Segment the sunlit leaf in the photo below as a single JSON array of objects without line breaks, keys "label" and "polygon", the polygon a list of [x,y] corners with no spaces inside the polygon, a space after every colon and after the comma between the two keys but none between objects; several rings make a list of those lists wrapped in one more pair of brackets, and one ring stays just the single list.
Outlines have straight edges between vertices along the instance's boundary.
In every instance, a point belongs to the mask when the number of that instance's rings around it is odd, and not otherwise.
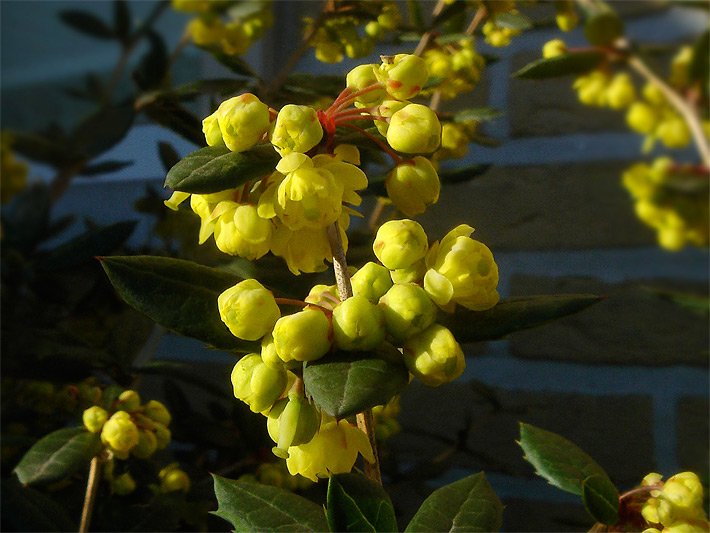
[{"label": "sunlit leaf", "polygon": [[604,60],[605,56],[604,52],[592,51],[586,51],[563,54],[559,56],[539,59],[530,63],[513,74],[514,77],[529,79],[544,79],[569,75],[577,75],[586,73],[594,69]]}]

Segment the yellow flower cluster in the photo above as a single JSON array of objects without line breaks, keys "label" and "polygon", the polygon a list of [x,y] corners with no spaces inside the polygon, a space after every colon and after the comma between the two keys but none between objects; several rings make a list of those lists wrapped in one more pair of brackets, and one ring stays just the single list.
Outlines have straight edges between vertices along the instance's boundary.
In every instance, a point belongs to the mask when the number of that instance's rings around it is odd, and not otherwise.
[{"label": "yellow flower cluster", "polygon": [[150,457],[156,450],[164,449],[170,443],[171,433],[168,427],[171,421],[171,415],[163,404],[155,400],[151,400],[142,405],[139,394],[133,390],[126,390],[121,393],[108,410],[98,405],[90,407],[84,411],[82,417],[85,428],[90,432],[100,434],[102,443],[112,456],[121,459],[127,459],[129,455],[142,459]]},{"label": "yellow flower cluster", "polygon": [[463,93],[472,91],[478,83],[485,64],[484,58],[476,52],[473,37],[468,37],[452,43],[428,47],[423,54],[430,76],[438,81],[435,86],[423,92],[423,94],[430,94],[435,90],[440,91],[443,99],[451,99]]},{"label": "yellow flower cluster", "polygon": [[188,23],[186,31],[196,45],[210,50],[228,55],[242,55],[273,24],[272,0],[252,0],[236,6],[237,2],[226,0],[172,0],[172,6],[174,10],[197,15]]},{"label": "yellow flower cluster", "polygon": [[16,159],[11,148],[12,144],[12,140],[9,135],[3,133],[0,137],[0,203],[8,203],[14,196],[25,188],[27,182],[28,166],[24,163]]},{"label": "yellow flower cluster", "polygon": [[315,21],[309,17],[305,21],[305,34],[315,33],[309,44],[315,49],[315,58],[324,63],[340,63],[345,57],[352,58],[357,58],[366,56],[372,53],[375,43],[379,41],[389,32],[397,28],[402,20],[397,4],[392,1],[375,0],[358,4],[356,10],[352,10],[353,4],[343,0],[336,0],[332,12],[318,28],[314,28]]},{"label": "yellow flower cluster", "polygon": [[708,200],[708,176],[707,169],[675,165],[670,158],[663,157],[655,160],[651,165],[644,163],[637,163],[625,171],[622,177],[623,184],[634,200],[636,214],[642,221],[656,230],[659,244],[666,249],[673,251],[679,250],[688,244],[699,246],[707,246],[710,239],[710,222]]},{"label": "yellow flower cluster", "polygon": [[643,533],[698,533],[710,531],[710,523],[707,519],[703,506],[703,487],[697,475],[692,472],[683,472],[670,477],[664,483],[660,474],[652,473],[644,477],[641,486],[650,488],[650,496],[644,504],[641,510],[641,514],[648,526]]}]

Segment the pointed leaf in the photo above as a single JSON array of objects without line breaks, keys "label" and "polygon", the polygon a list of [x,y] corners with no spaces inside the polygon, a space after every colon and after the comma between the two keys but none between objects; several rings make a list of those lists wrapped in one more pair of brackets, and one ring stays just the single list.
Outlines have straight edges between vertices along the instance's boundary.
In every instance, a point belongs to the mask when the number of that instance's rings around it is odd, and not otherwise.
[{"label": "pointed leaf", "polygon": [[98,255],[103,255],[113,252],[120,246],[125,243],[132,233],[136,225],[135,221],[126,221],[99,228],[93,228],[75,238],[52,250],[38,262],[38,269],[45,271],[54,271],[62,269],[67,269],[88,261]]},{"label": "pointed leaf", "polygon": [[84,119],[75,129],[72,133],[74,145],[88,158],[93,158],[111,148],[124,138],[132,126],[135,115],[131,101],[127,101],[120,104],[108,106],[104,106]]},{"label": "pointed leaf", "polygon": [[194,372],[193,364],[166,360],[161,359],[147,362],[139,367],[133,369],[135,373],[146,375],[155,375],[177,379],[194,386],[198,387],[209,394],[222,398],[232,398],[233,394],[228,394],[222,389],[216,388],[214,380],[207,379]]},{"label": "pointed leaf", "polygon": [[83,428],[65,428],[48,434],[32,446],[25,454],[14,470],[22,484],[47,483],[60,480],[87,466],[93,456],[97,454],[101,448],[100,438],[98,434],[91,433]]},{"label": "pointed leaf", "polygon": [[619,494],[617,489],[607,476],[593,475],[584,480],[582,486],[582,497],[585,508],[594,519],[598,522],[609,525],[615,524],[619,519]]},{"label": "pointed leaf", "polygon": [[169,171],[164,185],[178,191],[201,194],[218,192],[239,186],[251,180],[260,178],[273,171],[279,159],[279,155],[274,151],[272,146],[253,149],[247,152],[235,153],[224,147],[205,147],[190,154],[184,158]]},{"label": "pointed leaf", "polygon": [[47,134],[19,132],[14,131],[10,133],[12,140],[12,149],[32,160],[56,166],[78,159],[77,155],[68,150],[64,139],[57,139]]},{"label": "pointed leaf", "polygon": [[709,56],[710,46],[710,30],[703,33],[695,42],[693,46],[693,51],[692,58],[689,70],[690,78],[693,81],[699,83],[703,95],[707,95],[710,76],[710,60]]},{"label": "pointed leaf", "polygon": [[615,40],[623,35],[624,31],[624,25],[622,20],[616,12],[612,10],[610,6],[604,2],[590,2],[581,6],[587,6],[587,15],[585,19],[584,30],[585,36],[591,45],[600,46],[604,46],[611,45]]},{"label": "pointed leaf", "polygon": [[168,98],[160,98],[141,108],[154,122],[175,132],[185,139],[198,146],[205,146],[206,143],[202,128],[201,120],[185,108],[178,102]]},{"label": "pointed leaf", "polygon": [[148,30],[146,34],[150,47],[141,60],[139,64],[133,72],[133,77],[139,87],[143,90],[147,90],[160,87],[167,74],[168,68],[168,51],[164,40],[159,34],[152,30]]},{"label": "pointed leaf", "polygon": [[[544,478],[551,484],[565,491],[578,495],[583,495],[583,481],[590,476],[599,476],[608,479],[606,472],[588,455],[573,443],[558,434],[544,430],[528,424],[521,423],[519,444],[525,453],[525,459],[535,467],[536,473]],[[599,482],[594,482],[592,488],[597,487]]]},{"label": "pointed leaf", "polygon": [[467,477],[436,490],[425,500],[406,528],[406,532],[452,531],[489,532],[499,530],[502,524],[502,514],[503,506],[487,481],[483,472]]},{"label": "pointed leaf", "polygon": [[114,39],[115,35],[112,29],[103,21],[91,13],[86,11],[74,10],[64,10],[59,13],[60,19],[67,25],[77,31],[96,38],[103,39]]},{"label": "pointed leaf", "polygon": [[116,35],[123,43],[127,43],[129,39],[131,28],[131,13],[126,0],[114,0],[113,4],[114,20],[113,19],[114,27],[114,31]]},{"label": "pointed leaf", "polygon": [[513,74],[514,77],[529,79],[544,79],[569,75],[576,75],[585,73],[594,69],[604,60],[605,56],[603,52],[591,51],[564,54],[556,57],[539,59],[527,65]]},{"label": "pointed leaf", "polygon": [[397,394],[407,385],[409,374],[395,349],[396,356],[390,357],[369,352],[336,352],[320,360],[307,363],[302,374],[307,392],[322,410],[334,417],[343,418],[373,407],[384,404]]},{"label": "pointed leaf", "polygon": [[328,484],[326,512],[329,526],[331,531],[374,532],[397,532],[397,527],[394,510],[389,497],[380,484],[368,479],[361,475],[348,473],[331,476]]},{"label": "pointed leaf", "polygon": [[458,307],[454,314],[442,314],[439,321],[451,330],[460,342],[469,342],[499,339],[511,333],[541,325],[555,319],[576,313],[590,306],[603,300],[603,297],[585,294],[566,294],[564,295],[548,295],[513,298],[501,302],[491,309],[484,311],[473,311]]},{"label": "pointed leaf", "polygon": [[456,168],[449,170],[442,170],[439,172],[439,176],[441,183],[456,183],[468,181],[484,174],[492,166],[488,164],[481,164],[479,165],[474,165]]},{"label": "pointed leaf", "polygon": [[232,524],[234,531],[328,531],[328,526],[322,508],[309,500],[280,488],[252,482],[236,481],[213,475],[218,508],[215,514]]},{"label": "pointed leaf", "polygon": [[532,28],[532,22],[528,17],[518,12],[502,12],[495,15],[494,18],[495,24],[500,27],[515,30],[526,30]]},{"label": "pointed leaf", "polygon": [[219,294],[241,280],[233,275],[188,261],[164,257],[142,256],[127,257],[115,256],[101,258],[102,265],[115,289],[127,303],[156,322],[177,333],[203,341],[217,348],[242,352],[254,351],[259,345],[235,338],[220,319],[217,303]]},{"label": "pointed leaf", "polygon": [[133,161],[107,160],[92,165],[88,165],[83,168],[80,173],[81,176],[89,177],[107,173],[115,172],[127,167],[133,165]]},{"label": "pointed leaf", "polygon": [[503,115],[501,111],[497,109],[489,107],[482,107],[478,108],[469,108],[461,110],[454,115],[454,121],[457,122],[478,121],[478,122],[490,120],[497,118]]},{"label": "pointed leaf", "polygon": [[166,172],[180,161],[180,157],[173,145],[167,142],[163,141],[158,141],[158,150],[160,159],[163,166]]}]

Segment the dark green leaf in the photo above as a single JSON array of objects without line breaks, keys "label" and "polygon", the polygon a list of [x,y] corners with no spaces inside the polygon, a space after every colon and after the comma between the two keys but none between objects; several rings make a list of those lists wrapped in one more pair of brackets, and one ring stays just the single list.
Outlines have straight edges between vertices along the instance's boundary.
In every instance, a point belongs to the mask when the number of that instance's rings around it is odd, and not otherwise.
[{"label": "dark green leaf", "polygon": [[521,423],[519,444],[525,453],[525,459],[535,467],[536,473],[544,478],[551,484],[565,491],[578,495],[583,495],[583,481],[590,476],[600,476],[608,479],[606,472],[588,455],[573,443],[558,434],[544,430],[528,424]]},{"label": "dark green leaf", "polygon": [[489,164],[483,164],[479,165],[473,165],[460,168],[456,168],[451,170],[440,170],[439,175],[441,183],[456,183],[468,181],[484,174],[492,166]]},{"label": "dark green leaf", "polygon": [[518,12],[502,12],[495,15],[494,20],[497,26],[514,30],[526,30],[532,28],[532,23],[528,17]]},{"label": "dark green leaf", "polygon": [[246,62],[237,56],[224,53],[216,49],[206,49],[211,53],[215,60],[235,74],[250,78],[259,78],[256,74]]},{"label": "dark green leaf", "polygon": [[114,39],[115,35],[112,29],[103,21],[90,12],[75,10],[64,10],[59,13],[60,19],[67,25],[77,31],[96,38],[105,39]]},{"label": "dark green leaf", "polygon": [[394,510],[389,497],[380,484],[368,479],[361,475],[348,473],[331,476],[328,484],[326,514],[330,531],[375,532],[397,532],[397,525]]},{"label": "dark green leaf", "polygon": [[152,30],[148,30],[146,34],[150,46],[148,50],[142,58],[139,64],[133,72],[133,77],[137,85],[143,90],[148,90],[160,87],[165,79],[168,71],[168,53],[164,40],[159,34]]},{"label": "dark green leaf", "polygon": [[541,325],[555,319],[576,313],[596,303],[602,301],[602,297],[584,294],[566,294],[562,295],[548,295],[513,298],[501,302],[491,309],[484,311],[473,311],[457,307],[455,314],[442,314],[439,321],[451,330],[460,342],[469,342],[499,339],[513,332]]},{"label": "dark green leaf", "polygon": [[124,0],[114,0],[113,4],[114,18],[114,33],[124,44],[128,42],[131,30],[131,14],[127,2]]},{"label": "dark green leaf", "polygon": [[426,26],[422,7],[421,3],[417,0],[407,0],[407,5],[410,25],[414,27],[421,32],[425,31],[425,26]]},{"label": "dark green leaf", "polygon": [[223,146],[203,148],[191,153],[170,169],[166,177],[165,186],[178,191],[201,194],[218,192],[239,186],[251,180],[260,178],[272,172],[279,159],[279,155],[275,152],[271,146],[256,148],[246,152],[235,153]]},{"label": "dark green leaf", "polygon": [[256,344],[238,339],[231,334],[220,318],[217,303],[219,294],[240,280],[231,274],[183,260],[163,257],[143,256],[127,257],[116,256],[101,258],[102,265],[115,289],[127,303],[156,322],[177,333],[198,339],[220,349],[248,352],[259,348]]},{"label": "dark green leaf", "polygon": [[166,173],[175,165],[180,161],[180,156],[172,145],[168,142],[160,141],[158,144],[158,151],[161,162],[164,168]]},{"label": "dark green leaf", "polygon": [[213,380],[206,379],[194,371],[193,364],[181,363],[182,362],[163,360],[155,360],[146,363],[135,369],[135,373],[147,375],[156,375],[168,377],[176,379],[188,384],[196,386],[208,393],[219,397],[228,398],[232,398],[232,394],[226,394],[223,390],[216,387]]},{"label": "dark green leaf", "polygon": [[710,297],[706,294],[701,294],[670,290],[653,287],[644,287],[644,289],[660,298],[664,300],[671,301],[680,306],[703,315],[710,313]]},{"label": "dark green leaf", "polygon": [[205,146],[206,142],[202,129],[202,121],[174,100],[165,98],[160,98],[140,109],[153,120],[153,121],[175,132],[187,140],[198,146]]},{"label": "dark green leaf", "polygon": [[98,453],[101,447],[100,439],[98,434],[88,432],[83,428],[66,428],[48,434],[36,443],[23,457],[14,470],[22,484],[47,483],[63,479],[89,464],[92,457]]},{"label": "dark green leaf", "polygon": [[78,525],[70,518],[64,505],[61,505],[40,491],[29,487],[24,487],[14,478],[3,479],[3,489],[1,493],[3,515],[2,520],[3,526],[8,528],[7,531],[43,531],[47,532],[74,531],[78,529]]},{"label": "dark green leaf", "polygon": [[467,477],[436,490],[425,500],[406,528],[406,532],[454,531],[459,532],[489,532],[499,530],[502,524],[502,514],[503,506],[487,481],[483,473],[479,473]]},{"label": "dark green leaf", "polygon": [[480,108],[470,108],[461,110],[454,115],[454,121],[459,123],[463,122],[474,121],[481,122],[491,120],[502,116],[503,114],[500,110],[489,107],[484,107]]},{"label": "dark green leaf", "polygon": [[117,171],[132,165],[134,161],[108,160],[94,164],[85,166],[81,171],[80,175],[85,176],[93,176],[105,173],[108,173]]},{"label": "dark green leaf", "polygon": [[36,184],[25,189],[15,196],[11,202],[0,211],[0,217],[2,221],[4,246],[10,245],[25,251],[30,251],[46,236],[49,220],[50,199],[48,188],[42,184]]},{"label": "dark green leaf", "polygon": [[124,138],[132,126],[135,115],[132,103],[128,101],[121,104],[105,106],[93,113],[81,122],[72,133],[73,144],[88,158],[94,158],[115,145]]},{"label": "dark green leaf", "polygon": [[115,251],[119,247],[129,238],[136,226],[136,221],[126,221],[99,228],[93,228],[49,252],[37,265],[38,269],[44,271],[56,271],[71,268],[91,260],[96,256],[108,254]]},{"label": "dark green leaf", "polygon": [[703,94],[707,96],[708,90],[708,85],[710,82],[710,60],[709,56],[710,48],[710,30],[703,33],[695,42],[693,46],[693,52],[692,59],[689,71],[691,80],[700,84],[700,88]]},{"label": "dark green leaf", "polygon": [[333,97],[339,93],[343,88],[343,80],[342,76],[328,75],[317,75],[296,73],[289,76],[284,84],[284,88],[291,92],[299,93],[318,96],[328,96]]},{"label": "dark green leaf", "polygon": [[594,69],[604,60],[605,56],[604,52],[590,51],[563,54],[556,57],[539,59],[527,65],[513,74],[514,77],[529,79],[544,79],[569,75],[577,75],[586,73]]},{"label": "dark green leaf", "polygon": [[36,133],[13,132],[10,133],[12,140],[12,148],[22,155],[32,160],[49,164],[55,166],[59,166],[68,161],[78,159],[77,155],[68,150],[66,144],[63,139],[47,135]]},{"label": "dark green leaf", "polygon": [[350,416],[378,405],[383,405],[402,390],[407,385],[409,375],[399,353],[395,349],[392,353],[380,352],[336,352],[320,360],[307,363],[304,368],[303,377],[306,389],[320,409],[333,416],[339,418]]},{"label": "dark green leaf", "polygon": [[[446,5],[444,9],[433,19],[430,30],[436,28],[465,12],[467,6],[462,2],[456,2]],[[451,32],[445,32],[447,35]]]},{"label": "dark green leaf", "polygon": [[596,521],[608,525],[615,524],[619,519],[619,494],[617,489],[607,476],[593,475],[583,480],[582,488],[582,498],[585,508]]},{"label": "dark green leaf", "polygon": [[215,486],[215,493],[218,503],[218,510],[213,513],[231,523],[235,531],[328,531],[328,526],[322,508],[309,500],[280,488],[252,482],[236,481],[213,475]]}]

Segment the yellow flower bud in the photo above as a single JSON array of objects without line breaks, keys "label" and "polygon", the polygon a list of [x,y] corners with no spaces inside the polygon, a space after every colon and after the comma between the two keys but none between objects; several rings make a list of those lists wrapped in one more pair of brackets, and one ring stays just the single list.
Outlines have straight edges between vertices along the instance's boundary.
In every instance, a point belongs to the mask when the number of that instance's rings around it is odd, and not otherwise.
[{"label": "yellow flower bud", "polygon": [[386,136],[387,141],[392,148],[400,152],[411,154],[430,153],[434,151],[439,147],[441,140],[441,125],[435,112],[428,107],[420,104],[410,104],[392,114]]},{"label": "yellow flower bud", "polygon": [[249,204],[239,204],[229,201],[219,203],[212,215],[220,214],[214,227],[214,236],[216,245],[222,252],[232,255],[243,257],[250,260],[255,260],[265,255],[270,250],[271,237],[273,233],[273,225],[271,221],[258,215],[257,207]]},{"label": "yellow flower bud", "polygon": [[416,156],[415,158],[397,165],[387,176],[385,183],[387,194],[397,208],[409,217],[423,213],[427,206],[437,202],[439,197],[440,189],[440,180],[436,170],[429,160],[421,156]]},{"label": "yellow flower bud", "polygon": [[542,51],[543,58],[551,58],[566,54],[568,50],[564,41],[560,39],[554,39],[544,43]]},{"label": "yellow flower bud", "polygon": [[218,122],[224,143],[232,152],[242,152],[253,147],[270,128],[270,118],[268,106],[260,101],[258,97],[250,93],[245,93],[222,102],[216,112]]},{"label": "yellow flower bud", "polygon": [[124,390],[118,397],[117,409],[125,411],[130,412],[137,410],[140,406],[141,400],[140,396],[137,391],[131,390]]},{"label": "yellow flower bud", "polygon": [[164,404],[156,400],[150,400],[144,405],[143,414],[150,419],[154,421],[162,424],[165,426],[169,426],[171,421],[171,416]]},{"label": "yellow flower bud", "polygon": [[284,459],[288,457],[288,451],[289,447],[307,443],[314,437],[320,426],[321,415],[314,405],[298,394],[289,394],[289,397],[278,401],[267,414],[267,429],[270,437],[278,445],[271,450],[276,456]]},{"label": "yellow flower bud", "polygon": [[104,424],[101,433],[101,438],[102,442],[118,452],[127,452],[137,444],[139,439],[139,432],[136,426],[126,411],[118,411]]},{"label": "yellow flower bud", "polygon": [[399,100],[406,100],[415,97],[425,84],[428,78],[428,73],[425,61],[420,57],[409,54],[398,54],[391,58],[386,59],[375,71],[378,80],[383,83],[388,94],[393,98]]},{"label": "yellow flower bud", "polygon": [[453,335],[447,328],[437,324],[433,324],[426,330],[406,340],[403,347],[404,361],[410,372],[427,386],[438,386],[452,381],[461,375],[465,368],[465,360],[463,352]]},{"label": "yellow flower bud", "polygon": [[391,270],[409,267],[427,254],[428,240],[423,228],[419,223],[409,219],[387,221],[378,230],[373,245],[373,250],[376,256],[383,265]]},{"label": "yellow flower bud", "polygon": [[390,277],[390,271],[385,267],[373,262],[368,262],[355,273],[351,278],[353,293],[367,298],[370,302],[375,303],[387,292],[392,285],[392,281]]},{"label": "yellow flower bud", "polygon": [[321,310],[313,308],[307,308],[299,312],[282,317],[276,322],[272,333],[277,353],[284,362],[294,361],[312,361],[322,357],[331,349],[330,334],[330,321]]},{"label": "yellow flower bud", "polygon": [[155,434],[152,430],[139,430],[139,439],[137,445],[131,449],[131,454],[138,458],[145,459],[151,456],[157,450],[157,438]]},{"label": "yellow flower bud", "polygon": [[425,291],[419,285],[409,284],[394,284],[380,300],[379,305],[383,312],[387,334],[400,343],[428,328],[435,320],[437,311],[436,307]]},{"label": "yellow flower bud", "polygon": [[248,404],[252,412],[262,412],[270,408],[283,393],[287,383],[287,376],[285,368],[276,368],[265,364],[259,354],[254,353],[243,356],[232,369],[231,378],[235,397]]},{"label": "yellow flower bud", "polygon": [[[353,93],[366,88],[378,82],[375,72],[378,66],[374,64],[364,64],[356,67],[349,72],[346,77],[346,87]],[[369,107],[383,101],[387,95],[386,90],[382,89],[373,90],[358,97],[355,101],[356,106],[361,107]]]},{"label": "yellow flower bud", "polygon": [[653,108],[644,102],[637,101],[631,104],[626,115],[626,121],[630,128],[639,133],[644,134],[649,134],[653,132],[658,122],[658,118],[657,114]]},{"label": "yellow flower bud", "polygon": [[103,426],[108,419],[108,412],[99,406],[92,406],[84,411],[82,417],[84,426],[92,433],[98,433],[102,431]]},{"label": "yellow flower bud", "polygon": [[191,483],[188,475],[174,463],[164,468],[159,472],[160,486],[160,492],[164,493],[181,491],[186,493],[189,491]]},{"label": "yellow flower bud", "polygon": [[376,349],[385,339],[385,331],[384,316],[382,310],[363,296],[355,295],[338,304],[333,310],[332,323],[335,343],[338,348],[348,351],[355,350],[367,351]]},{"label": "yellow flower bud", "polygon": [[265,288],[256,279],[247,279],[224,291],[218,298],[218,305],[221,319],[236,337],[247,340],[257,340],[271,331],[280,316],[280,310],[271,292]]},{"label": "yellow flower bud", "polygon": [[155,421],[154,426],[154,430],[156,439],[156,443],[157,449],[165,449],[170,442],[171,438],[171,431],[164,425]]},{"label": "yellow flower bud", "polygon": [[131,493],[135,490],[136,486],[135,480],[133,478],[127,471],[111,480],[111,490],[114,494],[121,495],[126,495]]},{"label": "yellow flower bud", "polygon": [[277,116],[271,136],[271,142],[276,150],[284,157],[292,152],[305,153],[318,144],[323,136],[323,130],[314,109],[307,106],[288,104],[281,109]]}]

